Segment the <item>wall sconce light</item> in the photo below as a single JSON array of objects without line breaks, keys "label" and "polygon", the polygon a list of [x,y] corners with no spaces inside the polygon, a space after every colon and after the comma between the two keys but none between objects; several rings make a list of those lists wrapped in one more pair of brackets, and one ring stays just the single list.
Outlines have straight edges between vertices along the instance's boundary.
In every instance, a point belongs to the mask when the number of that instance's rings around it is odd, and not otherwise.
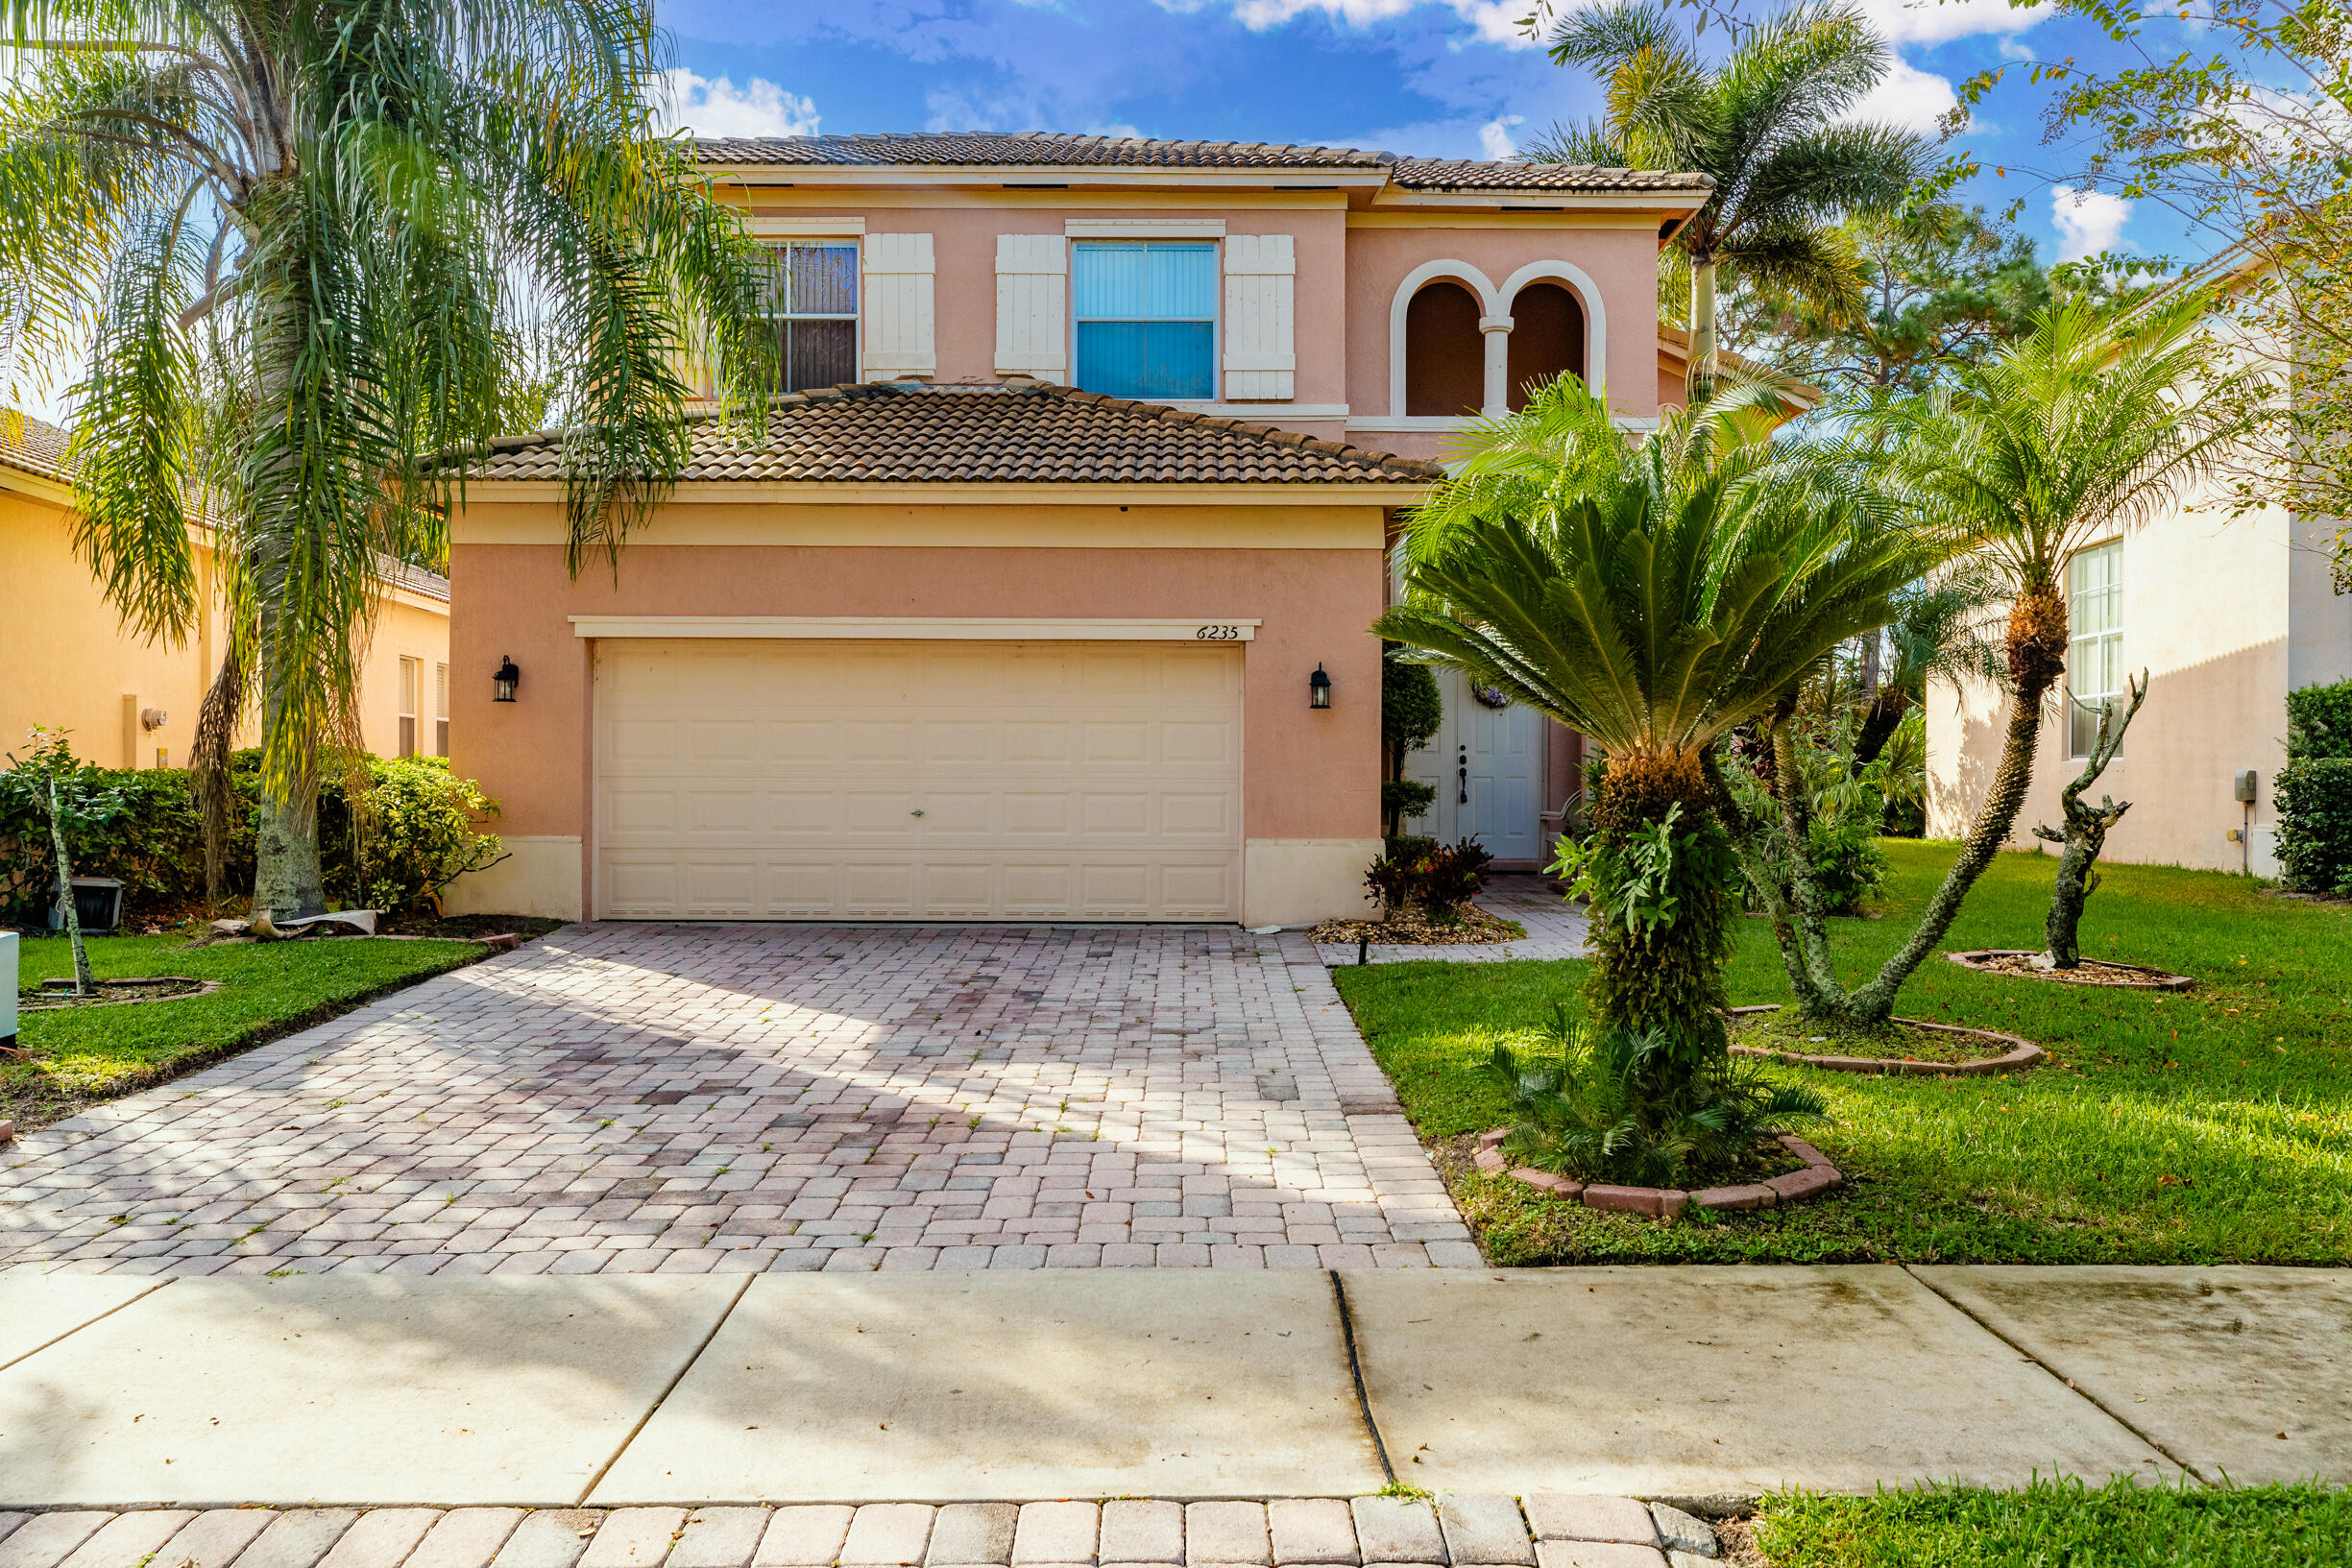
[{"label": "wall sconce light", "polygon": [[516,701],[516,693],[520,679],[520,671],[508,655],[494,673],[495,702],[511,703]]},{"label": "wall sconce light", "polygon": [[1332,681],[1320,663],[1308,681],[1310,708],[1314,710],[1329,710],[1331,703]]}]

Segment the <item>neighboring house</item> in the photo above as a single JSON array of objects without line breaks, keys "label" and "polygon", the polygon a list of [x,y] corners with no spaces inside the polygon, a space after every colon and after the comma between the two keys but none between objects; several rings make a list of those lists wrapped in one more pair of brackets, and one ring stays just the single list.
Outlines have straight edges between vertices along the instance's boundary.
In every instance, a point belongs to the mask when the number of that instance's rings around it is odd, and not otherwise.
[{"label": "neighboring house", "polygon": [[[196,561],[203,615],[186,642],[146,641],[125,631],[86,563],[74,554],[72,486],[63,467],[66,432],[27,417],[17,440],[0,423],[0,588],[5,594],[5,636],[0,636],[0,752],[20,750],[32,725],[67,729],[75,755],[104,766],[140,768],[186,766],[201,703],[224,654],[220,610],[213,595],[209,529],[196,530]],[[403,568],[381,607],[362,679],[362,730],[367,748],[382,755],[447,754],[449,611],[447,580],[416,568]]]},{"label": "neighboring house", "polygon": [[[2270,786],[2285,761],[2285,696],[2293,688],[2352,678],[2352,598],[2334,593],[2329,552],[2337,525],[2272,507],[2234,518],[2223,486],[2206,483],[2145,524],[2120,528],[2075,551],[2064,572],[2071,642],[2067,674],[2044,714],[2032,785],[2010,840],[2014,848],[2036,847],[2035,826],[2064,827],[2060,792],[2081,773],[2105,703],[2125,700],[2126,681],[2147,671],[2150,690],[2116,759],[2087,793],[2133,803],[2105,842],[2106,859],[2277,876]],[[1928,700],[1928,834],[1962,836],[1990,784],[2010,711],[2009,698],[1987,685],[1937,683]],[[2239,799],[2238,775],[2254,773],[2253,801]]]},{"label": "neighboring house", "polygon": [[[1609,394],[1630,430],[1653,426],[1667,381],[1655,306],[1659,246],[1707,197],[1704,177],[1588,168],[1431,161],[1329,148],[974,133],[705,141],[703,162],[776,253],[773,308],[789,388],[765,446],[743,448],[706,423],[675,492],[609,570],[568,573],[557,441],[545,433],[505,441],[452,521],[458,768],[501,800],[509,860],[454,887],[454,907],[622,918],[1177,919],[1285,924],[1364,911],[1363,871],[1379,849],[1378,642],[1367,632],[1388,596],[1385,546],[1466,416],[1518,406],[1527,382],[1573,371]],[[1576,786],[1564,736],[1519,711],[1493,745],[1455,702],[1474,807],[1445,820],[1523,862],[1539,854],[1540,818]],[[491,671],[511,656],[521,676],[513,705],[495,704]]]}]

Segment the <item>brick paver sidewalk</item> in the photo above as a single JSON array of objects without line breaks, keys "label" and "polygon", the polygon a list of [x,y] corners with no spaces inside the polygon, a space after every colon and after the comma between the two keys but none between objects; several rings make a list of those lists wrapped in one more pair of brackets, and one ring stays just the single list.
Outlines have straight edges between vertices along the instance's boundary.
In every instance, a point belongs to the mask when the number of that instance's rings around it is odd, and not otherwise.
[{"label": "brick paver sidewalk", "polygon": [[1721,1550],[1709,1524],[1671,1506],[1606,1496],[1531,1495],[1521,1502],[1504,1494],[1447,1494],[1437,1504],[1393,1496],[1183,1502],[1163,1499],[843,1506],[584,1508],[430,1508],[0,1512],[0,1568],[1114,1568],[1126,1564],[1178,1568],[1275,1568],[1381,1564],[1418,1568],[1711,1568]]},{"label": "brick paver sidewalk", "polygon": [[148,1273],[297,1270],[556,1272],[1103,1266],[1476,1266],[1468,1234],[1303,933],[1258,937],[1231,928],[869,928],[602,925],[575,927],[173,1083],[27,1135],[0,1155],[0,1265]]}]

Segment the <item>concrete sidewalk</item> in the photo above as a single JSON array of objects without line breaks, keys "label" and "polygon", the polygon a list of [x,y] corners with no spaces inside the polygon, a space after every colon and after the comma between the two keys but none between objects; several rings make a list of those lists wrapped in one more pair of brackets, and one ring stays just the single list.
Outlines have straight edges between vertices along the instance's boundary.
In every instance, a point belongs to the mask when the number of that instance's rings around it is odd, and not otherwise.
[{"label": "concrete sidewalk", "polygon": [[1438,1492],[1747,1496],[1786,1483],[1845,1491],[1934,1478],[2019,1484],[2034,1474],[2352,1481],[2352,1271],[1844,1266],[1227,1274],[1208,1271],[532,1278],[291,1277],[152,1280],[0,1272],[0,1506],[102,1508],[256,1504],[598,1506],[1150,1497],[1179,1499],[1364,1495],[1394,1479]]}]

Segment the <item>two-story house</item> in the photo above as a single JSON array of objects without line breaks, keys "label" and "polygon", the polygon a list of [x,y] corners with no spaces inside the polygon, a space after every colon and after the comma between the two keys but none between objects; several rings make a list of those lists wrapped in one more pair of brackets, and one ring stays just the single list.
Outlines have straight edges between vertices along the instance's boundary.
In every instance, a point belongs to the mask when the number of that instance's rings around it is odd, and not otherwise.
[{"label": "two-story house", "polygon": [[[1363,871],[1379,847],[1378,615],[1389,591],[1384,547],[1464,417],[1515,406],[1527,382],[1572,371],[1604,390],[1637,430],[1680,388],[1680,351],[1659,334],[1655,275],[1661,242],[1707,199],[1705,177],[1600,168],[1440,161],[1318,147],[964,133],[704,141],[704,165],[774,253],[772,310],[789,391],[756,450],[710,426],[668,499],[610,571],[568,571],[556,440],[545,434],[504,441],[452,525],[457,768],[502,801],[510,860],[454,890],[464,906],[589,917],[1224,920],[1273,926],[1364,910]],[[1574,784],[1565,737],[1528,712],[1485,709],[1454,690],[1456,713],[1424,763],[1449,784],[1428,828],[1481,836],[1508,861],[1540,854],[1540,820]],[[511,661],[518,679],[500,703],[492,671]]]}]

